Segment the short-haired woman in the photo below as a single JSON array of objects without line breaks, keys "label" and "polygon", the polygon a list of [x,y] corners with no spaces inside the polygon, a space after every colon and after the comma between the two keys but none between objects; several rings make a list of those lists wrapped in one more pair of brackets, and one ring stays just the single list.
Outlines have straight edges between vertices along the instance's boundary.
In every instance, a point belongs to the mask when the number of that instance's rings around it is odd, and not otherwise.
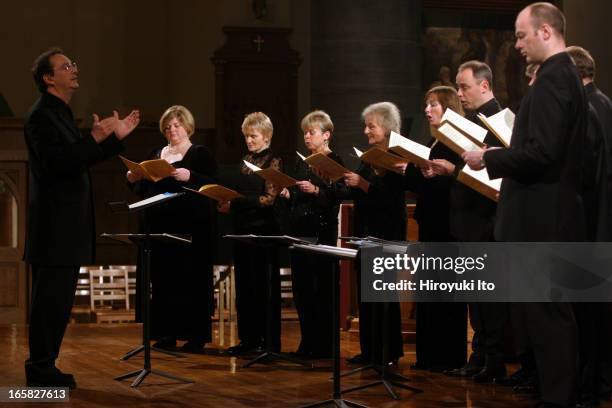
[{"label": "short-haired woman", "polygon": [[[345,174],[345,182],[349,189],[354,202],[353,223],[353,235],[362,237],[371,236],[387,240],[406,240],[406,214],[403,178],[400,174],[375,168],[362,162],[357,171]],[[380,303],[359,302],[360,340],[361,354],[349,359],[349,362],[363,364],[373,363],[377,364],[395,362],[403,355],[403,346],[400,307],[398,302],[389,302],[387,306]],[[362,117],[365,127],[364,131],[370,146],[376,146],[387,150],[391,131],[400,132],[401,125],[400,112],[392,102],[381,102],[370,105],[363,110]],[[387,361],[382,361],[382,339],[386,330],[387,344],[383,345],[386,349]],[[360,277],[358,272],[358,295],[361,299]],[[385,306],[387,310],[387,316],[383,316]],[[385,320],[388,324],[383,326]]]},{"label": "short-haired woman", "polygon": [[[308,254],[291,251],[292,287],[301,330],[301,341],[296,354],[303,358],[330,358],[332,351],[332,321],[333,317],[332,304],[332,276],[333,268],[338,266],[338,262]],[[323,174],[315,168],[309,167],[302,159],[298,158],[294,175],[298,180],[297,185],[281,192],[281,196],[287,199],[290,205],[290,235],[314,239],[315,243],[336,246],[338,233],[338,213],[341,200],[347,195],[347,189],[342,180],[332,182]],[[304,144],[311,154],[321,153],[343,166],[342,159],[330,149],[329,144],[334,128],[333,123],[327,113],[319,109],[308,114],[302,119],[301,126],[304,136]]]},{"label": "short-haired woman", "polygon": [[[152,288],[151,309],[151,337],[157,340],[154,347],[175,350],[177,340],[187,340],[180,350],[187,352],[201,352],[205,343],[211,342],[211,320],[213,297],[212,267],[213,261],[212,246],[216,212],[209,199],[195,195],[183,195],[165,204],[147,210],[141,221],[141,230],[151,233],[164,233],[187,234],[192,236],[192,245],[154,242],[152,248],[151,271]],[[166,110],[158,123],[167,143],[153,151],[146,159],[164,159],[176,168],[172,175],[155,183],[143,179],[138,175],[128,171],[126,176],[132,190],[144,198],[167,192],[181,192],[183,186],[197,189],[203,185],[216,182],[218,174],[216,161],[207,148],[190,142],[195,129],[193,115],[185,106],[176,105]]]},{"label": "short-haired woman", "polygon": [[[266,274],[270,263],[274,271],[278,271],[278,258],[274,250],[264,251],[257,247],[246,243],[234,242],[234,258],[236,293],[236,301],[239,344],[228,349],[230,355],[241,355],[265,350],[280,351],[280,325],[281,321],[280,298],[280,273],[273,273],[270,288],[271,304],[268,304],[268,288]],[[260,111],[246,115],[241,127],[248,152],[240,163],[240,172],[235,189],[244,196],[233,201],[220,204],[219,211],[232,213],[235,234],[278,235],[280,230],[274,209],[274,205],[280,190],[250,170],[243,161],[249,162],[261,168],[272,167],[281,171],[282,163],[281,159],[273,154],[270,146],[273,134],[273,126],[269,117]],[[272,309],[272,327],[267,331],[268,306]]]}]

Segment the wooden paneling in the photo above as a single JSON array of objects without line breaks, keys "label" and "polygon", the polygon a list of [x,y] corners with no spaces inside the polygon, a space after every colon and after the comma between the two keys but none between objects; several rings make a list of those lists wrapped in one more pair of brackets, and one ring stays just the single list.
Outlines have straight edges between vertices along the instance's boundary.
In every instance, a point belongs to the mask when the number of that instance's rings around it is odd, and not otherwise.
[{"label": "wooden paneling", "polygon": [[256,111],[265,112],[270,118],[274,126],[272,149],[284,159],[292,159],[287,163],[292,163],[295,156],[296,134],[299,130],[297,119],[297,70],[301,60],[296,51],[290,48],[288,37],[292,30],[277,28],[224,27],[227,43],[216,51],[212,60],[215,65],[216,83],[216,91],[215,96],[217,137],[215,145],[218,163],[238,163],[240,158],[247,152],[241,130],[242,122],[246,114]]},{"label": "wooden paneling", "polygon": [[18,277],[19,269],[19,265],[15,262],[0,262],[0,307],[19,307],[19,275]]},{"label": "wooden paneling", "polygon": [[[2,242],[0,246],[0,323],[22,323],[26,321],[28,300],[27,271],[26,265],[22,260],[25,242],[25,234],[27,191],[27,167],[25,161],[18,159],[25,155],[20,149],[20,142],[23,138],[22,127],[13,124],[4,129],[0,122],[0,152],[4,146],[14,148],[15,155],[10,157],[6,155],[0,157],[0,177],[6,203],[2,205],[4,209],[0,223],[0,227],[4,232]],[[16,204],[16,219],[13,218],[13,197]]]}]

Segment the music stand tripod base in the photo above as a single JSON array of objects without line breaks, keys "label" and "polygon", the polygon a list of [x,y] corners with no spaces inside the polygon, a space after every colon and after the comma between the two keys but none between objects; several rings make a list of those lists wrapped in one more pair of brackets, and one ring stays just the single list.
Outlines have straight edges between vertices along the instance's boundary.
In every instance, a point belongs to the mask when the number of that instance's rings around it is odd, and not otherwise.
[{"label": "music stand tripod base", "polygon": [[270,359],[284,360],[290,362],[309,368],[314,368],[314,363],[309,363],[303,360],[281,353],[267,351],[249,361],[242,366],[243,368],[247,368],[254,364],[259,363],[263,363],[265,360]]},{"label": "music stand tripod base", "polygon": [[[343,394],[376,386],[383,385],[390,396],[395,400],[401,399],[394,390],[393,386],[405,389],[417,393],[423,393],[424,390],[404,384],[402,381],[410,381],[409,378],[393,372],[389,372],[385,362],[388,361],[388,352],[387,348],[388,344],[388,332],[385,327],[388,327],[389,307],[389,302],[384,302],[382,308],[383,320],[382,324],[383,328],[382,341],[382,364],[370,364],[350,371],[342,374],[341,377],[348,376],[367,369],[374,369],[380,376],[378,380],[374,382],[349,388],[342,391]],[[371,335],[373,339],[378,334],[372,325]],[[364,240],[360,246],[368,246],[368,240]],[[386,241],[372,242],[369,243],[380,245]]]},{"label": "music stand tripod base", "polygon": [[[144,345],[140,345],[129,351],[125,354],[118,360],[122,361],[126,361],[132,357],[144,351]],[[179,352],[175,352],[158,348],[151,345],[151,350],[155,351],[169,355],[179,358],[186,358],[186,356]]]},{"label": "music stand tripod base", "polygon": [[316,404],[307,405],[300,408],[310,408],[326,406],[331,405],[335,406],[338,408],[352,407],[355,408],[369,408],[368,406],[364,405],[348,400],[339,398],[337,399],[331,399],[315,403]]},{"label": "music stand tripod base", "polygon": [[[275,272],[271,260],[272,257],[271,252],[272,248],[281,247],[288,247],[295,242],[307,242],[293,237],[283,236],[268,236],[246,235],[225,235],[224,237],[258,247],[262,249],[268,261],[268,266],[266,272],[267,293],[266,294],[268,306],[266,313],[266,335],[267,341],[271,341],[273,336],[271,330],[273,318],[272,311],[270,306],[272,302],[272,276]],[[288,355],[267,349],[263,353],[244,364],[241,368],[248,368],[254,364],[259,363],[264,363],[267,359],[283,360],[309,368],[314,368],[314,364]]]},{"label": "music stand tripod base", "polygon": [[191,239],[188,240],[181,237],[168,234],[102,234],[102,236],[123,242],[130,242],[135,243],[144,247],[143,266],[142,270],[141,289],[143,295],[141,300],[142,304],[142,321],[143,337],[142,345],[127,353],[124,357],[127,359],[143,350],[144,354],[144,365],[142,369],[135,371],[116,377],[115,380],[120,381],[132,377],[136,377],[131,386],[137,388],[149,374],[157,375],[184,383],[194,383],[191,380],[176,376],[160,371],[151,369],[150,321],[150,276],[151,254],[151,239],[168,242],[178,242],[191,244]]},{"label": "music stand tripod base", "polygon": [[150,374],[156,375],[170,379],[175,380],[182,383],[194,383],[194,381],[192,380],[170,374],[162,371],[156,370],[152,370],[149,368],[142,368],[144,369],[134,371],[114,378],[114,380],[119,381],[133,377],[137,378],[132,382],[131,387],[134,388],[138,387],[146,377]]},{"label": "music stand tripod base", "polygon": [[301,408],[307,408],[327,406],[334,406],[338,408],[352,407],[355,408],[369,408],[365,405],[348,400],[342,398],[340,387],[340,337],[339,332],[340,328],[339,323],[340,309],[339,301],[340,297],[339,286],[339,266],[338,261],[342,259],[354,259],[357,251],[350,251],[347,253],[328,253],[329,249],[324,246],[318,245],[304,245],[296,244],[291,249],[310,252],[318,256],[324,256],[329,257],[334,260],[331,279],[332,289],[332,310],[335,317],[332,320],[332,353],[333,373],[332,398],[310,404]]}]

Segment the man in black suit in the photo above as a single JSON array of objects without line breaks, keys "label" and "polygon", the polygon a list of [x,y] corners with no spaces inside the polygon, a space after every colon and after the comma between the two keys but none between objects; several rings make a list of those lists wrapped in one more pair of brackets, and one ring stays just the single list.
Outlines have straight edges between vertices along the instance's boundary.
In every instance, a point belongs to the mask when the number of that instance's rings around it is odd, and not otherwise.
[{"label": "man in black suit", "polygon": [[[470,322],[474,332],[472,343],[472,353],[467,364],[463,367],[445,372],[449,376],[470,377],[476,382],[490,382],[497,378],[504,377],[506,373],[503,358],[503,331],[507,316],[507,305],[503,303],[469,303]],[[487,242],[493,240],[493,229],[497,203],[459,182],[455,181],[451,187],[450,198],[450,230],[454,238],[463,242]],[[482,124],[476,115],[480,113],[490,117],[501,110],[500,106],[494,95],[492,87],[493,79],[492,71],[486,63],[473,60],[464,63],[459,67],[456,79],[459,98],[466,113],[465,118],[477,124]],[[436,175],[457,175],[465,164],[455,166],[445,160],[433,160],[432,169]],[[483,142],[488,146],[502,146],[502,143],[489,131]]]},{"label": "man in black suit", "polygon": [[[595,62],[590,53],[582,47],[572,46],[566,49],[577,68],[589,101],[589,122],[587,135],[588,147],[583,163],[584,180],[583,193],[586,211],[588,241],[612,241],[611,211],[612,195],[612,156],[610,155],[612,143],[612,101],[596,87],[594,82],[596,69]],[[612,342],[612,309],[609,303],[580,302],[573,305],[579,330],[580,382],[580,402],[583,407],[600,405],[600,398],[609,399],[612,383],[611,356],[608,345]]]},{"label": "man in black suit", "polygon": [[73,302],[80,265],[94,263],[95,241],[93,200],[89,167],[121,151],[122,141],[139,123],[139,114],[136,110],[120,121],[117,112],[101,121],[95,113],[91,134],[82,135],[77,127],[68,103],[79,86],[77,65],[66,56],[61,49],[53,48],[43,53],[35,60],[32,70],[34,80],[41,94],[27,115],[24,131],[30,172],[25,259],[32,267],[32,295],[29,334],[30,355],[25,364],[27,386],[58,386],[76,388],[73,375],[61,373],[55,366]]},{"label": "man in black suit", "polygon": [[[588,101],[576,69],[565,49],[565,18],[560,10],[550,3],[535,3],[520,11],[515,23],[516,47],[526,59],[527,63],[540,63],[537,79],[523,100],[515,122],[510,148],[468,152],[463,155],[465,161],[474,171],[486,167],[490,178],[503,178],[495,226],[495,238],[499,241],[511,242],[582,241],[587,237],[581,193],[581,162],[588,117]],[[525,319],[526,337],[535,354],[543,406],[564,407],[572,404],[577,380],[577,329],[571,305],[564,303],[525,303],[513,305],[512,311]]]},{"label": "man in black suit", "polygon": [[594,81],[596,68],[594,59],[588,51],[581,47],[571,46],[566,49],[575,64],[585,89],[590,108],[588,139],[591,146],[585,158],[585,182],[585,206],[587,210],[587,229],[590,241],[612,241],[612,208],[609,203],[612,195],[612,100],[597,88]]}]

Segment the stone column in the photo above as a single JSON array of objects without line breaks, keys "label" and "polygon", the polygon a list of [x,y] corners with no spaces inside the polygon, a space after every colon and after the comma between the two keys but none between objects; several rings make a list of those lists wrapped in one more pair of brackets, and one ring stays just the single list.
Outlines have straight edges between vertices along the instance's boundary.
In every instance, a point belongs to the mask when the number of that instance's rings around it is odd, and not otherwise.
[{"label": "stone column", "polygon": [[346,0],[313,0],[311,8],[312,39],[311,60],[311,107],[326,110],[331,116],[336,129],[331,146],[347,161],[348,166],[356,167],[358,161],[351,156],[352,146],[367,147],[360,115],[364,107],[371,103],[383,101],[394,102],[402,113],[402,133],[408,136],[411,121],[422,116],[421,90],[422,52],[421,40],[422,24],[422,0],[389,0],[382,2]]}]

